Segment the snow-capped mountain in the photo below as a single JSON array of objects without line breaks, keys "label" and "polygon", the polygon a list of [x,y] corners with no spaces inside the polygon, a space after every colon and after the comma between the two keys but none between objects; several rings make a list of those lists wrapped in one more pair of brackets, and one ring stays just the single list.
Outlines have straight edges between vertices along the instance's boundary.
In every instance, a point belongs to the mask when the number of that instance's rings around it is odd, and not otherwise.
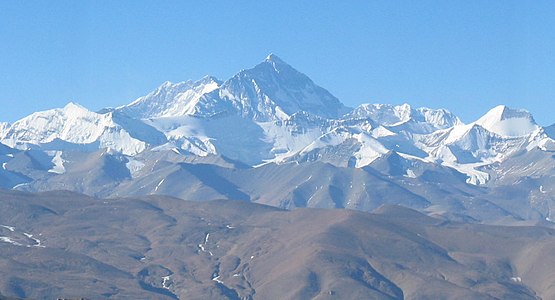
[{"label": "snow-capped mountain", "polygon": [[23,149],[34,148],[49,150],[66,150],[70,149],[87,150],[102,148],[111,148],[128,155],[133,155],[144,151],[149,142],[160,143],[165,142],[165,137],[154,129],[139,121],[111,112],[101,114],[92,112],[77,104],[69,103],[63,108],[33,113],[29,116],[15,122],[5,129],[1,138],[3,143],[12,147]]},{"label": "snow-capped mountain", "polygon": [[[363,104],[353,109],[345,107],[337,98],[276,56],[271,55],[254,67],[241,71],[226,81],[207,76],[198,81],[163,84],[154,91],[124,106],[93,112],[72,102],[63,108],[37,112],[11,124],[0,122],[0,157],[4,187],[35,191],[53,189],[69,189],[101,196],[119,196],[129,194],[163,193],[184,198],[229,198],[254,201],[286,208],[303,206],[342,207],[367,210],[384,203],[399,204],[398,199],[383,199],[391,191],[407,200],[405,205],[435,214],[446,214],[460,218],[484,219],[488,216],[523,218],[549,217],[552,206],[543,192],[522,195],[522,201],[534,201],[535,205],[522,204],[516,208],[485,198],[484,193],[499,195],[499,188],[515,184],[526,189],[549,191],[555,172],[551,167],[555,149],[554,126],[541,128],[527,111],[501,106],[495,107],[473,123],[465,124],[455,115],[444,109],[414,108],[409,105]],[[460,192],[447,191],[445,185]],[[484,199],[480,203],[470,199]]]},{"label": "snow-capped mountain", "polygon": [[241,71],[223,84],[221,88],[205,95],[201,98],[193,114],[197,116],[211,116],[229,113],[237,113],[243,117],[247,117],[259,121],[285,120],[293,114],[300,111],[327,118],[337,118],[347,111],[343,104],[326,90],[314,84],[310,78],[291,67],[275,55],[271,54],[264,61],[253,68]]},{"label": "snow-capped mountain", "polygon": [[250,69],[243,70],[228,80],[222,83],[213,77],[208,76],[196,82],[190,81],[174,84],[167,82],[148,95],[139,98],[130,104],[117,108],[133,117],[145,119],[150,118],[185,116],[192,116],[210,118],[233,114],[259,121],[284,120],[296,112],[303,111],[326,118],[337,118],[349,110],[340,101],[324,89],[316,85],[310,78],[294,69],[275,55],[271,54],[261,63]]},{"label": "snow-capped mountain", "polygon": [[188,81],[176,83],[165,82],[155,90],[147,95],[139,98],[127,105],[115,109],[122,112],[131,117],[139,119],[144,119],[164,117],[170,117],[181,116],[191,114],[196,104],[201,96],[218,88],[222,84],[219,80],[211,76],[207,76],[198,81]]}]

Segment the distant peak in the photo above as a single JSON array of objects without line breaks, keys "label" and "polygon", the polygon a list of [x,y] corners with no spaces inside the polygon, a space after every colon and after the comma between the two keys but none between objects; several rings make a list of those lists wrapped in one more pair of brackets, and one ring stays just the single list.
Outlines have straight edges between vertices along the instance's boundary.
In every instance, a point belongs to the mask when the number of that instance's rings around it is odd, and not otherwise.
[{"label": "distant peak", "polygon": [[531,133],[538,129],[538,127],[532,115],[527,111],[523,109],[516,109],[510,108],[504,105],[498,105],[489,111],[474,123],[492,132],[502,136],[523,136]]},{"label": "distant peak", "polygon": [[489,111],[481,118],[476,123],[481,123],[487,121],[491,122],[494,121],[501,121],[509,119],[522,118],[529,119],[533,121],[533,117],[527,110],[521,109],[516,109],[508,107],[504,105],[498,105]]},{"label": "distant peak", "polygon": [[267,61],[282,61],[278,56],[273,53],[270,53],[266,58]]},{"label": "distant peak", "polygon": [[496,106],[487,112],[486,115],[487,115],[501,119],[504,113],[509,109],[507,106],[503,105],[500,105]]},{"label": "distant peak", "polygon": [[64,109],[72,109],[87,110],[86,108],[78,104],[73,102],[69,102],[69,103],[65,105]]},{"label": "distant peak", "polygon": [[215,77],[210,75],[207,75],[202,78],[202,79],[197,82],[202,83],[206,83],[204,84],[210,83],[214,83],[221,84],[222,82],[222,81]]},{"label": "distant peak", "polygon": [[289,65],[280,58],[276,55],[272,53],[266,57],[265,62],[271,63],[271,64],[275,66],[276,65]]}]

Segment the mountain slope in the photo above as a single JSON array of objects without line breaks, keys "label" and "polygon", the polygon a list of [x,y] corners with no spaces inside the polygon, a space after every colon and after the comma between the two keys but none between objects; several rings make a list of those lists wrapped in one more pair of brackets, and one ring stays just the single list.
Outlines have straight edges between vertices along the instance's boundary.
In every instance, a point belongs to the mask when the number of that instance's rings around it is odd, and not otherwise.
[{"label": "mountain slope", "polygon": [[508,227],[465,224],[427,217],[415,211],[395,206],[383,206],[373,214],[344,210],[301,209],[289,211],[237,201],[190,202],[168,197],[133,198],[102,200],[65,192],[35,194],[1,191],[0,216],[4,223],[0,226],[3,273],[7,275],[0,278],[0,293],[6,296],[38,298],[77,298],[206,299],[296,299],[319,298],[424,299],[440,297],[444,299],[551,299],[555,294],[551,284],[555,267],[551,258],[555,249],[554,230],[544,227]]}]

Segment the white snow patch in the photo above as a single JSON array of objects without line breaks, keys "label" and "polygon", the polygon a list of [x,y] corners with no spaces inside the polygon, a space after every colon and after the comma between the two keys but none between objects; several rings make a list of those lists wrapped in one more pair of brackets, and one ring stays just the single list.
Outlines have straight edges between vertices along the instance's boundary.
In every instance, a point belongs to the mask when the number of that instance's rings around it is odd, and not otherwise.
[{"label": "white snow patch", "polygon": [[417,177],[413,170],[409,169],[407,169],[406,174],[405,176],[411,178],[415,178]]},{"label": "white snow patch", "polygon": [[511,280],[512,281],[516,283],[521,283],[522,281],[521,277],[512,277],[510,278]]},{"label": "white snow patch", "polygon": [[2,167],[4,170],[8,170],[6,168],[7,163],[5,161],[2,165]]},{"label": "white snow patch", "polygon": [[62,151],[56,151],[53,158],[52,159],[52,163],[55,165],[51,168],[53,169],[48,170],[49,173],[59,174],[63,174],[66,172],[65,168],[63,164],[65,161],[62,159],[61,154],[62,156]]},{"label": "white snow patch", "polygon": [[4,225],[0,225],[0,227],[6,228],[7,229],[12,232],[16,231],[15,230],[15,227]]},{"label": "white snow patch", "polygon": [[204,243],[205,244],[207,244],[210,234],[208,232],[205,236]]},{"label": "white snow patch", "polygon": [[165,178],[161,180],[155,188],[154,192],[158,191],[158,190],[162,184],[164,182]]},{"label": "white snow patch", "polygon": [[213,253],[205,248],[206,243],[207,244],[209,237],[210,234],[208,232],[205,236],[204,241],[204,243],[198,245],[198,247],[202,252],[206,252],[207,253],[211,256],[213,256]]},{"label": "white snow patch", "polygon": [[16,246],[23,246],[23,245],[15,241],[11,240],[11,238],[10,237],[0,236],[0,242],[3,242],[12,244]]},{"label": "white snow patch", "polygon": [[162,277],[162,287],[166,289],[169,289],[170,287],[171,282],[170,279],[171,275],[166,276]]},{"label": "white snow patch", "polygon": [[539,191],[544,194],[547,193],[544,189],[542,184],[541,186],[540,184]]},{"label": "white snow patch", "polygon": [[19,188],[30,184],[28,183],[20,183],[22,184],[18,184],[11,189],[14,189],[15,190]]},{"label": "white snow patch", "polygon": [[29,245],[26,247],[35,247],[44,248],[46,247],[42,245],[40,240],[36,238],[33,237],[33,234],[26,233],[22,233],[28,238],[31,239],[36,243],[33,245]]},{"label": "white snow patch", "polygon": [[236,228],[228,224],[227,226],[226,224],[226,228],[231,229],[233,229]]},{"label": "white snow patch", "polygon": [[216,274],[212,275],[215,276],[211,279],[214,281],[221,284],[224,284],[224,282],[219,279],[220,277],[220,275]]}]

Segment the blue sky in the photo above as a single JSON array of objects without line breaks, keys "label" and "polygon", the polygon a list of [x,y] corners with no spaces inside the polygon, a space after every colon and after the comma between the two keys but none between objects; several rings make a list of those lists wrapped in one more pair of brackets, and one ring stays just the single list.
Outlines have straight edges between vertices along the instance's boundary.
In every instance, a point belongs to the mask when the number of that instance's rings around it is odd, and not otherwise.
[{"label": "blue sky", "polygon": [[125,104],[149,92],[166,80],[177,81],[196,79],[209,74],[225,80],[240,70],[254,66],[270,53],[274,53],[327,89],[350,107],[365,103],[408,103],[412,105],[449,109],[468,123],[498,104],[529,109],[541,125],[555,124],[554,105],[555,89],[555,1],[240,1],[84,1],[1,1],[0,9],[0,121],[14,121],[34,111],[64,106],[69,101],[77,102],[92,110]]}]

